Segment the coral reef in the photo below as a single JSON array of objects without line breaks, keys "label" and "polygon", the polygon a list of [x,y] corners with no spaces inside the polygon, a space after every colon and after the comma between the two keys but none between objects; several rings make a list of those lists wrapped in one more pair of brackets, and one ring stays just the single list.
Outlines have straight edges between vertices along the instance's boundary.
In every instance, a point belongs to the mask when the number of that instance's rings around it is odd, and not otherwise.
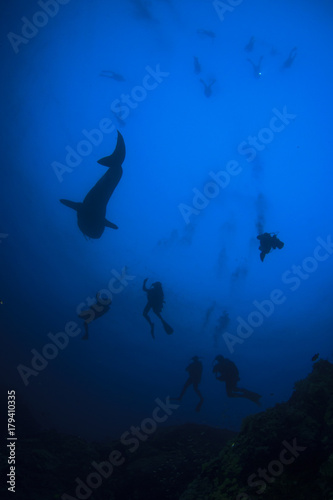
[{"label": "coral reef", "polygon": [[313,371],[306,379],[296,382],[294,391],[288,402],[280,404],[264,412],[245,418],[241,431],[235,440],[231,442],[220,452],[219,456],[203,466],[201,474],[187,489],[179,500],[250,500],[260,498],[272,500],[333,500],[333,365],[327,361],[322,360],[314,364]]}]

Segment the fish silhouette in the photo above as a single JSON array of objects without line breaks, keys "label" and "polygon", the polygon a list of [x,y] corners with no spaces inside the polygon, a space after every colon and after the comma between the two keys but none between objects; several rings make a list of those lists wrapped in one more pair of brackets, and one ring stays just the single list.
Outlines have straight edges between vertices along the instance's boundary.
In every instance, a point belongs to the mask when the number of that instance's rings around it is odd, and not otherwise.
[{"label": "fish silhouette", "polygon": [[110,198],[118,184],[122,176],[123,171],[122,166],[126,152],[124,140],[120,132],[118,131],[117,143],[114,152],[110,155],[98,160],[98,164],[108,167],[108,170],[88,193],[82,202],[75,202],[64,199],[59,201],[66,206],[73,209],[77,212],[77,217],[78,227],[84,235],[90,238],[99,239],[103,233],[106,226],[113,229],[118,229],[118,226],[109,221],[105,218],[107,206]]}]

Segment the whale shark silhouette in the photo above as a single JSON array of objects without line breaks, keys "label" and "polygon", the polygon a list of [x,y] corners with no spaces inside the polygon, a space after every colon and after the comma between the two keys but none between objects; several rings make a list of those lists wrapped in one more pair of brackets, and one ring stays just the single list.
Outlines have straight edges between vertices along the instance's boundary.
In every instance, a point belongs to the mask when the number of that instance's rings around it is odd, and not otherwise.
[{"label": "whale shark silhouette", "polygon": [[77,202],[61,199],[60,202],[66,206],[73,209],[77,212],[77,217],[78,227],[85,236],[96,239],[101,237],[106,226],[113,229],[118,229],[118,226],[109,221],[105,218],[107,205],[111,196],[118,184],[122,176],[123,171],[122,164],[125,158],[126,152],[124,140],[120,132],[118,131],[117,143],[114,152],[110,155],[98,160],[99,164],[108,167],[107,171],[87,194],[83,202]]}]

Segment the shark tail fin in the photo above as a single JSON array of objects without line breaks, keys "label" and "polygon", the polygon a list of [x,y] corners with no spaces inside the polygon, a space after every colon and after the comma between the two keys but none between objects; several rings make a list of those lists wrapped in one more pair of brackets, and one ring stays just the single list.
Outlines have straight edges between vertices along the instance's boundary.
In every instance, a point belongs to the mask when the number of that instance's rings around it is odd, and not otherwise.
[{"label": "shark tail fin", "polygon": [[81,207],[82,203],[78,202],[74,202],[69,200],[61,199],[60,198],[60,202],[66,206],[75,210],[76,212]]},{"label": "shark tail fin", "polygon": [[119,131],[118,130],[118,134],[117,143],[114,151],[111,155],[101,158],[98,162],[98,163],[109,168],[115,165],[121,165],[123,162],[125,158],[126,153],[125,144],[123,137]]}]

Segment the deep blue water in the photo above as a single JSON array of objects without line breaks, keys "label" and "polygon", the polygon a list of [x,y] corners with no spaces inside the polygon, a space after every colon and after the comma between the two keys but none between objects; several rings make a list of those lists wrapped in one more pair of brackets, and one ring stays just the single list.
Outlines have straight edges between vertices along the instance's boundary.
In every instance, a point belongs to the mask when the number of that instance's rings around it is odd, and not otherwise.
[{"label": "deep blue water", "polygon": [[[36,1],[17,0],[6,7],[2,20],[2,133],[0,250],[1,262],[1,327],[5,356],[3,363],[6,389],[16,388],[18,400],[26,402],[43,429],[53,428],[91,438],[116,437],[153,414],[157,399],[178,394],[186,379],[185,369],[193,355],[201,356],[204,368],[201,389],[205,401],[199,414],[194,411],[198,398],[190,387],[179,408],[162,425],[175,425],[189,421],[238,430],[244,417],[289,399],[295,382],[310,373],[314,353],[332,361],[332,279],[333,275],[332,220],[332,87],[333,9],[330,0],[283,0],[224,2],[231,8],[224,13],[209,0],[104,1],[72,0],[52,8],[59,11],[47,15]],[[113,153],[118,128],[127,144],[123,175],[109,203],[106,218],[120,227],[117,231],[107,228],[100,239],[85,239],[77,225],[75,213],[58,202],[62,198],[80,202],[106,170],[96,160]],[[245,399],[227,399],[224,385],[212,375],[212,361],[218,353],[237,363],[242,385],[263,395],[261,409]],[[175,331],[168,336],[155,316],[155,341],[142,314],[146,301],[141,282],[162,281],[166,301],[162,314]],[[83,323],[77,316],[77,308],[113,282],[111,311],[90,325],[90,339],[83,342]],[[64,331],[69,322],[76,322],[82,333],[70,338],[64,349],[49,348],[50,359],[34,370],[31,359],[51,342],[49,335]],[[286,246],[274,250],[260,262],[257,236],[259,230],[277,233]],[[228,336],[215,330],[224,309],[229,315]],[[257,305],[273,298],[278,304],[266,303],[267,317],[259,314]],[[100,76],[103,69],[123,76],[123,80]],[[283,66],[294,46],[296,55],[291,65]],[[249,60],[257,65],[263,55],[258,79]],[[201,74],[194,73],[194,55],[199,59]],[[212,88],[207,98],[200,77]],[[214,182],[211,172],[225,183],[220,187]],[[253,51],[244,50],[254,36]],[[240,332],[241,321],[250,326]]]}]

